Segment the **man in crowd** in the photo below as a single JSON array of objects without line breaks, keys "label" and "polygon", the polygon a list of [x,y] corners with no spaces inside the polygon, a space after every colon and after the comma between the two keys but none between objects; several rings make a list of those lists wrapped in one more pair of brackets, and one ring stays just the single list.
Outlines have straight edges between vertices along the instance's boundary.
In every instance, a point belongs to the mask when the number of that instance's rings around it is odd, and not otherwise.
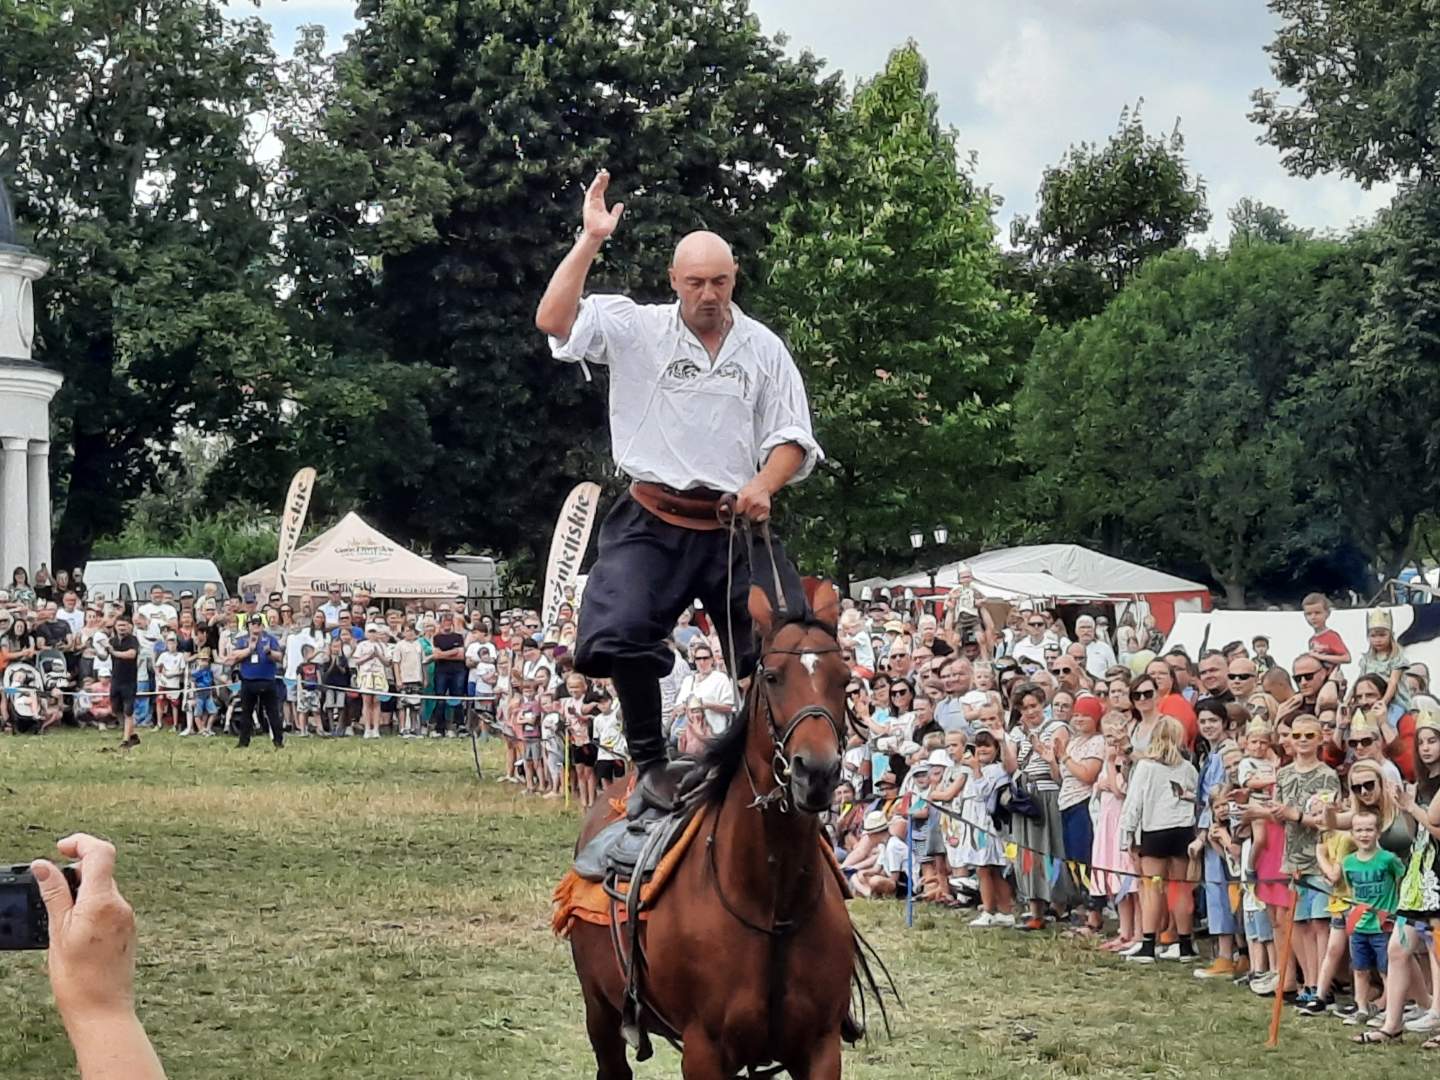
[{"label": "man in crowd", "polygon": [[283,747],[283,730],[278,690],[276,684],[277,664],[283,661],[283,651],[277,639],[264,628],[262,615],[255,613],[247,618],[247,632],[233,640],[226,662],[237,666],[241,685],[236,721],[239,738],[237,749],[250,745],[255,708],[259,706],[265,724],[277,749]]},{"label": "man in crowd", "polygon": [[1080,616],[1075,623],[1077,643],[1084,648],[1084,668],[1091,678],[1102,678],[1107,670],[1117,664],[1115,653],[1111,646],[1097,637],[1095,619],[1086,613]]},{"label": "man in crowd", "polygon": [[684,680],[679,690],[675,716],[683,715],[687,703],[697,698],[705,710],[706,732],[695,733],[705,738],[722,733],[728,726],[735,707],[734,696],[730,678],[716,668],[713,651],[703,638],[694,646],[693,655],[696,671]]},{"label": "man in crowd", "polygon": [[162,585],[154,584],[149,591],[149,601],[140,605],[138,610],[151,623],[155,624],[155,633],[160,634],[167,628],[175,628],[178,616],[176,608],[165,600],[165,591]]},{"label": "man in crowd", "polygon": [[1028,661],[1038,668],[1043,669],[1046,664],[1045,647],[1046,641],[1047,621],[1043,612],[1033,610],[1025,614],[1023,628],[1026,635],[1017,639],[1008,654],[1023,665]]},{"label": "man in crowd", "polygon": [[1257,691],[1259,674],[1258,667],[1255,661],[1249,657],[1241,655],[1236,657],[1229,662],[1227,676],[1228,688],[1234,699],[1243,702],[1247,700],[1249,696]]},{"label": "man in crowd", "polygon": [[135,708],[138,685],[138,660],[140,644],[133,632],[133,624],[128,617],[120,615],[115,620],[113,629],[104,648],[111,667],[110,700],[112,713],[123,720],[122,750],[138,746],[140,741],[135,729]]},{"label": "man in crowd", "polygon": [[1226,703],[1235,699],[1230,690],[1228,677],[1229,665],[1221,651],[1211,649],[1202,655],[1199,662],[1199,677],[1203,696],[1217,698]]},{"label": "man in crowd", "polygon": [[331,586],[327,593],[328,598],[326,603],[322,604],[320,610],[325,616],[327,628],[333,629],[339,626],[341,613],[348,613],[348,606],[343,597],[341,588],[337,586]]},{"label": "man in crowd", "polygon": [[456,627],[453,614],[449,612],[442,612],[434,640],[434,684],[436,696],[445,700],[438,701],[436,706],[437,732],[451,738],[456,737],[461,713],[461,706],[451,706],[449,699],[463,698],[466,694],[465,637]]},{"label": "man in crowd", "polygon": [[970,661],[959,655],[944,661],[940,673],[944,695],[935,708],[935,719],[945,732],[960,731],[968,736],[971,730],[962,698],[973,689],[973,667]]}]

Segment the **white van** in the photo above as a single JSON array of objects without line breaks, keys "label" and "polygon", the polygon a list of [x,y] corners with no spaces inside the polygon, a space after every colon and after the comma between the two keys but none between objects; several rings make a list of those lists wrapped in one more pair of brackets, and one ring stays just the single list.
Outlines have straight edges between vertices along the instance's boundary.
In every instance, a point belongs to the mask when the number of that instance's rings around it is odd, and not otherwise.
[{"label": "white van", "polygon": [[223,600],[228,594],[215,563],[208,559],[162,556],[91,560],[85,565],[84,578],[90,598],[106,600],[147,601],[151,587],[158,584],[178,597],[182,590],[191,590],[198,598],[207,584],[215,584],[219,598]]}]

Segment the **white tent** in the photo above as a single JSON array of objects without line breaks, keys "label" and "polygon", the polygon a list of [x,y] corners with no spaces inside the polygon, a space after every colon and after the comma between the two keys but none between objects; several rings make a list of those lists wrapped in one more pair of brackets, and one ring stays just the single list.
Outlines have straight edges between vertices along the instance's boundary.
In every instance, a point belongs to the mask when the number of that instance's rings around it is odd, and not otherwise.
[{"label": "white tent", "polygon": [[[334,586],[349,594],[362,590],[376,597],[415,599],[431,597],[459,598],[467,594],[467,578],[435,564],[399,546],[351,511],[333,527],[293,553],[289,584],[292,595],[324,595]],[[240,592],[266,593],[274,589],[278,574],[278,563],[272,562],[240,578]]]},{"label": "white tent", "polygon": [[[1104,601],[1105,595],[1044,572],[1016,571],[992,571],[976,569],[971,563],[975,586],[987,597],[1009,601],[1030,598],[1051,598],[1070,601]],[[930,586],[929,572],[918,572],[898,578],[888,583],[891,588],[917,588]],[[936,574],[936,587],[948,589],[959,581],[952,566],[947,574]]]}]

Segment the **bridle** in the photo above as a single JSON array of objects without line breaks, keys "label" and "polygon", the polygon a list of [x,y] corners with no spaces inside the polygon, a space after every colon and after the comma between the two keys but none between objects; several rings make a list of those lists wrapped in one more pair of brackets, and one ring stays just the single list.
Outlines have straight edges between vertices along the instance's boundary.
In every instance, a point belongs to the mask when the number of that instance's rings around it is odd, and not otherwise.
[{"label": "bridle", "polygon": [[822,718],[829,724],[836,741],[837,754],[843,756],[845,745],[844,727],[825,704],[817,702],[808,703],[788,716],[782,726],[777,719],[777,713],[771,692],[773,670],[765,666],[766,659],[773,655],[801,656],[839,653],[841,649],[838,642],[832,646],[813,649],[783,649],[772,647],[762,648],[751,688],[758,691],[755,709],[764,708],[772,744],[770,764],[775,787],[766,793],[761,793],[750,770],[748,758],[743,763],[755,799],[748,805],[762,811],[773,805],[783,813],[790,809],[789,794],[791,766],[787,745],[802,723],[813,718]]}]

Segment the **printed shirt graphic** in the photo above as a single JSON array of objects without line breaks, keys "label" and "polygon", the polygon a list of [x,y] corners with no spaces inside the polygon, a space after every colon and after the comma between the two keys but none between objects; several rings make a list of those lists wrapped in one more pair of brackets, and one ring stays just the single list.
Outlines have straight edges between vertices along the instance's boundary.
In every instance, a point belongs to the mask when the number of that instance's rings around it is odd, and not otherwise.
[{"label": "printed shirt graphic", "polygon": [[[1385,913],[1395,913],[1398,903],[1399,884],[1405,872],[1405,865],[1395,854],[1378,848],[1367,861],[1354,852],[1343,860],[1343,873],[1356,901]],[[1373,909],[1360,917],[1353,930],[1357,933],[1382,933],[1381,916]]]}]

